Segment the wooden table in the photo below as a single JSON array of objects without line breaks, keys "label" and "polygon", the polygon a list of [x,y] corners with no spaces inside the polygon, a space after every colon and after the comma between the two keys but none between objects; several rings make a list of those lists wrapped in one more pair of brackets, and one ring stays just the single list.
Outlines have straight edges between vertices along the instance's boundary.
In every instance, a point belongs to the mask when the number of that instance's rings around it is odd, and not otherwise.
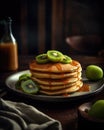
[{"label": "wooden table", "polygon": [[[0,91],[0,95],[3,99],[8,100],[20,102],[24,102],[26,103],[34,106],[39,110],[43,112],[53,118],[60,121],[62,124],[63,130],[77,130],[78,124],[78,116],[77,109],[79,105],[85,102],[92,101],[99,99],[104,99],[104,91],[100,91],[102,92],[96,94],[91,97],[83,98],[79,101],[80,100],[76,101],[64,102],[57,103],[59,102],[50,102],[38,101],[34,100],[24,97],[19,96],[19,95],[14,93],[14,92],[9,91],[6,85],[5,84],[5,79],[10,75],[17,72],[29,69],[29,65],[28,67],[30,61],[33,60],[34,56],[19,56],[19,67],[17,71],[5,72],[0,72]],[[83,69],[85,69],[87,65],[91,64],[95,64],[98,65],[104,69],[104,58],[102,57],[87,56],[75,55],[70,56],[74,59],[78,60],[81,64]]]}]

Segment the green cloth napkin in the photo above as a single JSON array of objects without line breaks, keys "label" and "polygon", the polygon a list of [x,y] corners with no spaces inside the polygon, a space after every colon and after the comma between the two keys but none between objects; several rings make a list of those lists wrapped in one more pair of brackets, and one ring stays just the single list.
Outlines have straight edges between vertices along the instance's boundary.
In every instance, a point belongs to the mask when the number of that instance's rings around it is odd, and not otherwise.
[{"label": "green cloth napkin", "polygon": [[62,130],[62,127],[60,122],[59,121],[52,118],[38,110],[34,107],[30,105],[25,104],[25,103],[9,101],[10,100],[5,100],[1,98],[0,99],[0,130]]}]

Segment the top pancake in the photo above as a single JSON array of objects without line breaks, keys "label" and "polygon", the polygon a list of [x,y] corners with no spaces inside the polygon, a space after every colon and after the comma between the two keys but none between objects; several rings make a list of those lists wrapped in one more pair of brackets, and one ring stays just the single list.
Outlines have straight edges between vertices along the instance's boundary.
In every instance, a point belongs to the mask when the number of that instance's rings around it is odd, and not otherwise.
[{"label": "top pancake", "polygon": [[58,73],[69,72],[75,72],[78,68],[82,67],[81,66],[79,62],[74,60],[70,63],[69,64],[55,63],[51,63],[41,64],[37,63],[35,60],[29,64],[30,71],[31,70],[35,71],[48,72]]}]

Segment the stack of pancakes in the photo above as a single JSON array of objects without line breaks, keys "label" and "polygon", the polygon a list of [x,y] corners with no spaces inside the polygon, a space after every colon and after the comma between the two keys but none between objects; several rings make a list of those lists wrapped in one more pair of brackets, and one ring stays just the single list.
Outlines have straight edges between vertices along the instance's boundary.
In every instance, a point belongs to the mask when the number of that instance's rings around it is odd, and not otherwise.
[{"label": "stack of pancakes", "polygon": [[40,93],[48,95],[60,95],[69,94],[78,91],[83,85],[83,83],[81,77],[82,73],[82,69],[81,65],[78,61],[74,60],[72,60],[72,62],[68,64],[56,63],[51,63],[41,64],[37,63],[35,60],[29,64],[30,71],[32,75],[31,77],[33,81],[37,82],[39,84],[40,88]]}]

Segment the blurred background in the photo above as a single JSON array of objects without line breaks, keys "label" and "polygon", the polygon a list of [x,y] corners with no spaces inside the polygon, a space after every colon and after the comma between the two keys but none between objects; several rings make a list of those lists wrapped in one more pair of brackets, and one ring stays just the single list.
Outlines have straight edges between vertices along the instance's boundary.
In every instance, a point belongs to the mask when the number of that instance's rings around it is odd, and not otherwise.
[{"label": "blurred background", "polygon": [[[33,54],[35,55],[39,53],[42,53],[47,50],[52,49],[57,49],[63,52],[68,54],[73,53],[70,51],[75,49],[73,48],[71,50],[71,44],[67,43],[71,41],[65,40],[69,37],[75,36],[96,35],[100,36],[101,40],[100,46],[99,50],[104,48],[103,42],[104,30],[104,13],[103,15],[104,10],[104,6],[103,1],[99,0],[7,0],[3,0],[0,4],[0,20],[4,19],[8,16],[12,18],[12,30],[13,34],[17,41],[19,54],[24,54],[22,55],[29,54],[29,55]],[[2,30],[0,30],[0,39],[2,36]],[[75,52],[80,52],[81,51],[76,49]],[[85,49],[89,50],[89,47]],[[94,46],[94,43],[93,45],[90,46]]]}]

